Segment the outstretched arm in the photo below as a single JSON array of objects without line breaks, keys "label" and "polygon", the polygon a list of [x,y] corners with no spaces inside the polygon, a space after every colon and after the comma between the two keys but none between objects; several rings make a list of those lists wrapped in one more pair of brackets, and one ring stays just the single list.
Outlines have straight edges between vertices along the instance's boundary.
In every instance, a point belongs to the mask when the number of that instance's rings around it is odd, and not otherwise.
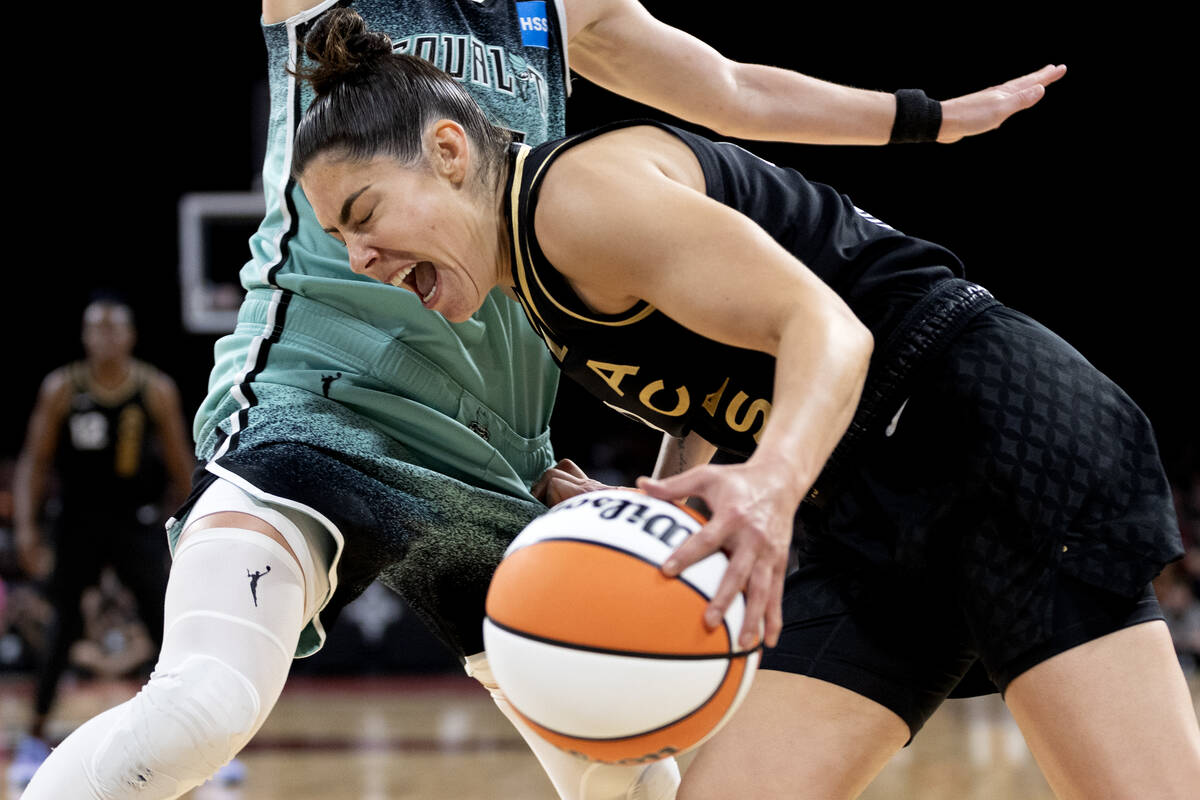
[{"label": "outstretched arm", "polygon": [[[613,92],[732,137],[801,143],[876,145],[889,143],[896,115],[896,98],[893,94],[838,85],[789,70],[732,61],[702,41],[653,17],[637,0],[566,0],[570,64],[580,75]],[[1052,65],[1002,84],[943,102],[937,142],[950,142],[995,129],[1010,116],[1039,102],[1047,86],[1065,75],[1066,66]]]},{"label": "outstretched arm", "polygon": [[267,25],[281,22],[319,5],[322,0],[262,0],[262,19]]}]

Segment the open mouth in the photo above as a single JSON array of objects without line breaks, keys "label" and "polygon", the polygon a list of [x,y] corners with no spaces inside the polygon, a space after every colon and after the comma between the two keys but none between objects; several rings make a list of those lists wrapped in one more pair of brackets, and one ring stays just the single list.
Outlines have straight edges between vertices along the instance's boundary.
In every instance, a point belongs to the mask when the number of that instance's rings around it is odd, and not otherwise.
[{"label": "open mouth", "polygon": [[396,273],[389,282],[394,286],[406,288],[412,291],[420,297],[423,304],[427,306],[436,293],[437,283],[437,269],[430,261],[422,261]]}]

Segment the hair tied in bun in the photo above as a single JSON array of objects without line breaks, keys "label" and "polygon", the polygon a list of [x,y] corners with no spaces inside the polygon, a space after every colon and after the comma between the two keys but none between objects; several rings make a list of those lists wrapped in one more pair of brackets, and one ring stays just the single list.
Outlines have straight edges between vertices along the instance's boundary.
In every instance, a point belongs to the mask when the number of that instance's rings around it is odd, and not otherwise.
[{"label": "hair tied in bun", "polygon": [[365,21],[353,10],[341,7],[332,9],[318,17],[304,41],[305,52],[313,65],[297,71],[297,75],[311,84],[318,95],[326,94],[337,85],[376,68],[380,60],[391,55],[393,51],[391,39],[384,33],[369,30]]}]

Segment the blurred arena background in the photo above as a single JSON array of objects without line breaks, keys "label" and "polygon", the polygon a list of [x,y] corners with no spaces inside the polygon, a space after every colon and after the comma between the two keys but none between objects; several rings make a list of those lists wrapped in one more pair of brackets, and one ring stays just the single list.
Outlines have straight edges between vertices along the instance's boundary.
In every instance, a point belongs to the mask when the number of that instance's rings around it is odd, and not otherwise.
[{"label": "blurred arena background", "polygon": [[[709,7],[646,0],[650,11],[736,59],[792,68],[835,82],[886,90],[920,86],[933,97],[948,98],[1058,61],[1070,69],[1039,106],[991,133],[953,145],[835,148],[741,142],[759,155],[840,187],[861,207],[903,231],[946,244],[963,258],[970,277],[1057,331],[1128,391],[1151,417],[1175,492],[1188,558],[1161,581],[1160,597],[1169,615],[1181,661],[1195,682],[1200,649],[1200,339],[1195,253],[1186,250],[1194,208],[1182,195],[1195,161],[1180,122],[1182,56],[1165,25],[1147,13],[1084,19],[1062,10],[1049,17],[988,3],[943,16],[909,7],[798,9],[789,23],[762,4]],[[39,383],[49,370],[81,356],[78,320],[87,297],[96,287],[119,289],[132,300],[140,334],[136,355],[168,372],[180,388],[188,421],[204,394],[214,344],[241,298],[237,278],[257,216],[266,99],[263,48],[255,4],[197,10],[168,4],[146,11],[80,17],[70,35],[43,43],[71,62],[67,77],[36,68],[14,88],[21,155],[29,173],[9,184],[24,187],[6,216],[17,246],[3,280],[4,380],[0,457],[0,574],[5,608],[0,627],[0,768],[20,730],[49,609],[40,584],[20,572],[13,551],[11,478]],[[322,731],[300,739],[269,721],[262,749],[246,751],[252,775],[271,775],[284,788],[291,756],[326,776],[355,763],[354,773],[408,776],[330,785],[319,797],[551,798],[550,789],[514,735],[461,679],[461,669],[395,596],[376,586],[346,610],[322,652],[297,662],[277,718],[324,714]],[[931,726],[868,797],[934,797],[938,779],[955,788],[945,797],[1040,797],[1041,787],[999,705],[971,701],[942,711],[943,727]],[[556,450],[602,481],[621,485],[652,468],[658,437],[595,404],[564,381],[553,427]],[[73,666],[58,732],[137,689],[136,670],[110,675],[82,658]],[[93,642],[111,652],[138,646],[137,616],[121,586],[106,580],[90,600]],[[609,119],[662,114],[616,98],[578,78],[568,108],[568,129],[577,132]],[[978,757],[1001,771],[985,791],[969,772]],[[275,797],[248,781],[242,797]],[[930,747],[935,767],[916,769]],[[466,772],[486,787],[465,789]]]}]

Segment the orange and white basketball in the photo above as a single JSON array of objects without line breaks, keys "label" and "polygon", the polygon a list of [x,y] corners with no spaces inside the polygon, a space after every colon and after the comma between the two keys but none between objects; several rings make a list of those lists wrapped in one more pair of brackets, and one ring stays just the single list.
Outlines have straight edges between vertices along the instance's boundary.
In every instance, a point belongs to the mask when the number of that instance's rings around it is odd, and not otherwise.
[{"label": "orange and white basketball", "polygon": [[702,526],[702,518],[685,508],[630,489],[606,489],[571,498],[529,524],[510,546],[490,585],[483,639],[495,679],[521,717],[544,738],[563,749],[602,763],[637,763],[677,755],[701,744],[729,718],[747,693],[759,661],[760,650],[739,651],[735,644],[744,617],[744,599],[738,594],[718,628],[708,630],[702,615],[723,577],[728,560],[719,552],[691,566],[675,579],[664,576],[659,567],[678,546]]}]

